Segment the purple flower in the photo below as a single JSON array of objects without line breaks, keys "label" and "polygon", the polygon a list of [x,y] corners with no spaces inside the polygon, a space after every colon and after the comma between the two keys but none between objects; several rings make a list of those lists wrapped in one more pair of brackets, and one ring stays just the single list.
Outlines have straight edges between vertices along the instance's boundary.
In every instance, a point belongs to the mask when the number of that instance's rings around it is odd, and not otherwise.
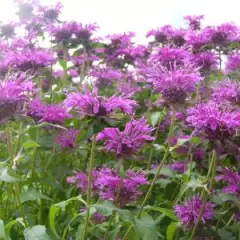
[{"label": "purple flower", "polygon": [[200,53],[194,54],[191,59],[196,65],[196,66],[200,67],[200,70],[203,74],[208,73],[211,71],[213,71],[217,70],[218,64],[218,58],[216,54],[217,53],[211,52],[202,52]]},{"label": "purple flower", "polygon": [[7,79],[3,80],[5,81],[0,81],[0,122],[3,122],[16,115],[21,113],[23,106],[24,102],[28,101],[29,97],[34,93],[35,89],[34,85],[30,80],[29,81],[25,75],[24,75],[17,76],[12,76]]},{"label": "purple flower", "polygon": [[224,168],[221,170],[222,174],[217,176],[216,179],[216,180],[221,181],[226,184],[228,185],[221,190],[225,193],[236,194],[239,198],[240,196],[240,175],[235,171],[231,170],[227,168]]},{"label": "purple flower", "polygon": [[206,27],[203,31],[203,32],[209,40],[209,42],[213,43],[213,44],[221,46],[237,40],[238,34],[238,27],[233,24],[227,23],[214,27]]},{"label": "purple flower", "polygon": [[7,23],[9,24],[4,24],[0,25],[0,35],[1,37],[5,37],[6,39],[11,38],[15,35],[15,28],[16,24],[12,23]]},{"label": "purple flower", "polygon": [[240,85],[239,81],[231,80],[226,80],[218,83],[213,87],[212,96],[212,97],[218,101],[228,101],[232,104],[240,104]]},{"label": "purple flower", "polygon": [[109,68],[103,67],[105,68],[95,68],[90,71],[90,76],[92,76],[96,78],[97,84],[112,85],[110,84],[114,81],[112,80],[117,80],[121,78],[122,77],[122,73],[118,70],[113,69],[108,67]]},{"label": "purple flower", "polygon": [[171,42],[176,46],[179,46],[180,47],[184,45],[186,41],[185,39],[186,31],[185,29],[173,29],[173,30],[170,35]]},{"label": "purple flower", "polygon": [[168,168],[179,173],[183,174],[185,170],[185,166],[184,162],[175,162],[171,164],[168,164],[167,166]]},{"label": "purple flower", "polygon": [[193,153],[193,160],[198,163],[200,163],[204,160],[205,154],[205,149],[201,148],[196,148]]},{"label": "purple flower", "polygon": [[[178,217],[185,228],[189,228],[193,227],[197,220],[200,213],[201,209],[203,206],[203,204],[201,200],[198,196],[193,196],[192,199],[186,201],[181,205],[179,204],[174,207],[175,212],[177,216]],[[210,202],[207,202],[200,221],[203,224],[205,224],[207,220],[208,220],[212,219],[213,215],[213,209],[214,205]]]},{"label": "purple flower", "polygon": [[55,59],[51,53],[47,51],[43,50],[36,50],[24,49],[24,50],[17,52],[8,52],[6,59],[6,60],[8,64],[9,65],[18,69],[25,72],[30,70],[35,72],[37,70],[41,68],[49,66],[54,63],[55,63]]},{"label": "purple flower", "polygon": [[173,30],[172,26],[168,25],[165,25],[160,28],[156,29],[154,29],[150,30],[146,35],[146,37],[151,37],[151,36],[155,37],[155,41],[161,43],[167,42],[169,39],[169,37],[173,31]]},{"label": "purple flower", "polygon": [[191,30],[200,30],[201,28],[201,22],[200,22],[203,18],[204,20],[204,15],[199,15],[195,16],[185,16],[184,18],[188,23]]},{"label": "purple flower", "polygon": [[112,112],[119,110],[127,114],[132,114],[134,110],[137,105],[135,101],[128,98],[128,96],[119,96],[115,95],[109,98],[106,98],[102,96],[98,96],[98,92],[96,88],[91,92],[85,89],[85,93],[70,93],[64,101],[64,105],[67,107],[75,108],[76,110],[85,115],[92,116],[106,116]]},{"label": "purple flower", "polygon": [[224,106],[222,106],[214,102],[209,102],[205,103],[201,103],[192,108],[187,111],[187,121],[191,126],[195,128],[196,132],[201,135],[210,140],[223,140],[229,138],[235,134],[237,130],[240,126],[239,112],[237,112]]},{"label": "purple flower", "polygon": [[113,151],[118,155],[130,155],[135,153],[143,146],[146,141],[151,141],[155,139],[155,138],[150,135],[153,129],[147,125],[146,121],[142,118],[138,120],[132,120],[126,124],[125,128],[122,132],[117,128],[105,128],[102,132],[98,133],[97,137],[97,141],[102,140],[105,142],[105,149],[108,151]]},{"label": "purple flower", "polygon": [[68,118],[72,118],[72,115],[68,113],[66,108],[61,105],[57,104],[55,104],[47,105],[37,99],[35,99],[29,103],[28,110],[28,116],[32,117],[35,121],[47,122],[55,124],[63,124],[64,120]]},{"label": "purple flower", "polygon": [[76,146],[76,138],[78,135],[80,131],[74,129],[70,129],[68,130],[61,130],[58,134],[56,138],[56,143],[60,145],[61,150],[65,149],[66,148],[75,148]]},{"label": "purple flower", "polygon": [[158,64],[153,63],[153,64],[149,66],[147,75],[148,77],[148,81],[153,83],[154,87],[156,91],[162,94],[162,100],[166,103],[174,104],[177,103],[181,103],[185,101],[189,95],[193,93],[196,89],[197,85],[202,78],[198,69],[190,65],[182,67],[175,66],[170,70]]},{"label": "purple flower", "polygon": [[47,21],[52,22],[56,21],[57,20],[63,6],[62,3],[58,2],[55,6],[39,6],[38,11],[42,18]]},{"label": "purple flower", "polygon": [[158,48],[153,52],[148,61],[152,62],[152,61],[157,63],[158,62],[163,66],[169,69],[171,69],[175,63],[177,66],[185,64],[186,60],[190,57],[190,53],[182,48],[173,47],[167,46],[163,46],[165,47]]},{"label": "purple flower", "polygon": [[226,72],[228,73],[236,71],[239,71],[240,69],[240,52],[237,52],[230,54],[228,57],[225,68]]},{"label": "purple flower", "polygon": [[192,47],[193,51],[198,51],[206,45],[209,41],[208,37],[204,33],[203,31],[198,32],[194,31],[188,31],[185,36],[186,44]]},{"label": "purple flower", "polygon": [[118,192],[119,186],[120,188],[120,192],[118,200],[118,205],[121,206],[125,205],[128,203],[134,202],[137,200],[138,196],[142,195],[142,192],[137,189],[142,185],[143,185],[147,184],[147,180],[146,178],[142,172],[134,172],[130,170],[127,171],[125,177],[123,177],[122,182],[120,176],[115,169],[104,168],[99,171],[97,178],[96,183],[98,189],[98,193],[100,198],[106,200],[114,201],[116,198]]},{"label": "purple flower", "polygon": [[[78,189],[80,189],[81,193],[85,194],[87,193],[88,185],[88,179],[87,175],[82,172],[75,172],[75,175],[71,177],[67,177],[66,182],[69,184],[76,184]],[[93,191],[96,191],[97,186],[96,184],[98,173],[98,171],[94,170],[93,169],[92,176],[93,176],[92,183],[92,187]]]},{"label": "purple flower", "polygon": [[93,24],[83,25],[82,23],[72,22],[62,22],[61,24],[50,26],[49,30],[51,34],[54,38],[55,42],[59,43],[60,42],[64,43],[64,44],[73,42],[71,43],[85,44],[89,41],[91,36],[93,33],[98,27],[97,25]]}]

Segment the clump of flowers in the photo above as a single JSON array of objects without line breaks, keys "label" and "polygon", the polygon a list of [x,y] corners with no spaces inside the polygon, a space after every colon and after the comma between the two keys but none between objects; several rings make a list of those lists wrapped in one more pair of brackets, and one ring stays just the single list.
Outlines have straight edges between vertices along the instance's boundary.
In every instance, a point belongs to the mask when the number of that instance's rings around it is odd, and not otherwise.
[{"label": "clump of flowers", "polygon": [[232,104],[240,104],[240,84],[238,81],[234,80],[225,80],[218,83],[213,87],[212,96],[215,99],[217,99],[217,101],[228,101]]},{"label": "clump of flowers", "polygon": [[[191,199],[186,201],[182,204],[179,204],[174,207],[176,215],[180,220],[184,227],[188,229],[193,227],[197,220],[201,210],[203,206],[203,203],[199,196],[194,195]],[[204,224],[213,217],[213,209],[214,205],[210,202],[207,202],[200,220],[201,223]]]},{"label": "clump of flowers", "polygon": [[65,149],[66,148],[75,148],[77,146],[76,143],[76,138],[78,135],[80,131],[73,129],[70,129],[66,130],[61,130],[57,135],[56,139],[56,143],[60,145],[61,150]]},{"label": "clump of flowers", "polygon": [[146,141],[151,141],[155,139],[155,138],[151,136],[151,133],[153,129],[147,125],[146,121],[144,118],[137,120],[132,120],[126,124],[125,128],[122,132],[117,128],[105,128],[102,132],[98,133],[97,138],[98,142],[100,140],[105,142],[105,149],[108,151],[112,151],[116,153],[118,155],[131,155],[135,153],[144,145]]},{"label": "clump of flowers", "polygon": [[48,122],[54,124],[63,124],[65,119],[72,118],[72,115],[68,113],[67,109],[64,107],[58,104],[53,104],[47,105],[37,99],[31,101],[28,106],[28,116],[32,117],[35,121],[46,122]]},{"label": "clump of flowers", "polygon": [[[94,194],[98,195],[100,199],[112,201],[117,201],[116,204],[120,206],[123,206],[130,203],[135,202],[142,193],[139,189],[139,187],[148,183],[146,178],[143,172],[135,172],[129,169],[126,173],[122,178],[119,173],[115,169],[105,168],[101,168],[101,169],[93,171],[93,178],[92,187]],[[77,184],[77,186],[83,193],[87,191],[88,185],[88,181],[87,177],[84,173],[80,172],[75,175],[75,176],[67,178],[67,183],[73,183]]]},{"label": "clump of flowers", "polygon": [[0,81],[0,122],[4,122],[10,118],[15,116],[16,115],[21,113],[23,109],[24,102],[28,101],[30,96],[34,93],[35,89],[34,85],[25,75],[21,75],[19,76],[14,76],[7,78],[3,81]]},{"label": "clump of flowers", "polygon": [[198,69],[190,65],[182,67],[174,66],[170,70],[158,64],[153,64],[149,66],[147,77],[148,75],[148,81],[152,83],[155,89],[155,91],[161,93],[162,101],[169,104],[183,103],[195,90],[196,92],[197,85],[201,80],[202,78]]},{"label": "clump of flowers", "polygon": [[235,135],[240,126],[239,116],[239,112],[235,111],[230,108],[226,106],[222,106],[214,102],[209,102],[205,103],[201,103],[192,108],[188,110],[187,122],[193,127],[194,127],[197,134],[199,134],[209,140],[216,141],[218,140],[223,141],[226,139],[230,138]]},{"label": "clump of flowers", "polygon": [[240,197],[240,174],[237,172],[233,170],[231,170],[227,168],[223,168],[220,175],[216,176],[216,180],[220,181],[227,185],[221,190],[225,193],[228,193],[236,195],[239,197]]},{"label": "clump of flowers", "polygon": [[91,93],[88,89],[87,91],[86,89],[84,93],[69,93],[64,101],[64,105],[69,108],[74,108],[82,114],[89,116],[97,116],[104,117],[115,111],[119,110],[125,113],[126,114],[133,114],[133,112],[137,105],[136,101],[132,100],[127,96],[118,96],[116,95],[109,98],[104,97],[98,95],[98,91],[95,87]]}]

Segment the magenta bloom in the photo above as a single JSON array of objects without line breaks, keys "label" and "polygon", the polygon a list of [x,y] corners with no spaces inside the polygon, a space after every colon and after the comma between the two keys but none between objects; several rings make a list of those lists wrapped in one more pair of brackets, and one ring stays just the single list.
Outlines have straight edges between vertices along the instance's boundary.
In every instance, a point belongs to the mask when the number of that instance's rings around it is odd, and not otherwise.
[{"label": "magenta bloom", "polygon": [[221,140],[221,141],[234,135],[240,126],[239,116],[239,112],[234,111],[226,107],[224,107],[214,102],[208,102],[206,103],[201,103],[192,108],[188,110],[187,115],[187,121],[190,125],[194,127],[197,133],[201,135],[210,140]]},{"label": "magenta bloom", "polygon": [[239,81],[231,80],[226,80],[218,83],[214,86],[212,93],[212,97],[218,101],[224,101],[222,100],[228,101],[233,104],[240,104],[240,83]]},{"label": "magenta bloom", "polygon": [[211,52],[202,52],[200,53],[194,54],[191,59],[196,65],[196,66],[200,67],[200,71],[204,74],[205,73],[209,73],[211,71],[217,70],[218,64],[218,58],[216,54],[217,53]]},{"label": "magenta bloom", "polygon": [[222,172],[222,174],[217,176],[216,179],[216,180],[221,181],[226,184],[228,185],[221,190],[226,193],[235,194],[239,197],[240,197],[240,174],[235,171],[231,170],[227,168],[223,168],[221,172]]},{"label": "magenta bloom", "polygon": [[23,75],[21,75],[18,77],[13,76],[8,78],[3,81],[0,81],[0,122],[3,122],[16,115],[21,113],[23,106],[24,102],[26,102],[35,90],[34,84]]},{"label": "magenta bloom", "polygon": [[[178,217],[185,228],[189,228],[193,227],[200,213],[202,207],[202,203],[201,199],[197,196],[193,196],[192,199],[186,201],[181,205],[179,204],[174,207],[175,212],[177,216]],[[213,209],[214,205],[210,202],[207,202],[203,213],[201,219],[201,223],[205,225],[206,221],[212,219],[213,215]]]},{"label": "magenta bloom", "polygon": [[132,120],[126,124],[125,128],[122,132],[117,128],[105,128],[102,132],[98,133],[97,137],[97,141],[101,141],[100,140],[105,142],[105,149],[108,151],[113,151],[118,155],[130,155],[135,153],[144,145],[146,141],[151,141],[155,139],[155,138],[150,135],[153,129],[147,125],[146,121],[142,118],[138,120]]},{"label": "magenta bloom", "polygon": [[226,23],[227,24],[222,24],[218,26],[214,27],[206,27],[203,31],[203,32],[208,38],[210,42],[216,45],[222,45],[227,44],[231,42],[236,41],[238,36],[238,28],[234,24]]},{"label": "magenta bloom", "polygon": [[235,71],[239,71],[240,69],[240,52],[237,52],[230,54],[228,57],[225,68],[227,73],[233,72]]},{"label": "magenta bloom", "polygon": [[162,28],[154,29],[150,30],[146,35],[146,37],[151,37],[151,36],[155,37],[155,41],[161,43],[167,42],[169,39],[169,37],[173,31],[173,29],[171,25],[165,25],[161,27]]},{"label": "magenta bloom", "polygon": [[47,21],[52,22],[53,22],[57,20],[63,6],[59,1],[55,6],[39,6],[39,9],[38,10],[42,18]]},{"label": "magenta bloom", "polygon": [[182,48],[181,48],[165,46],[155,50],[152,54],[149,59],[150,63],[152,61],[157,63],[158,62],[165,67],[169,69],[171,69],[175,63],[177,66],[185,64],[185,62],[189,59],[190,55],[190,53]]},{"label": "magenta bloom", "polygon": [[201,28],[201,20],[204,19],[204,15],[199,15],[195,16],[185,16],[184,18],[188,23],[191,30],[200,30]]},{"label": "magenta bloom", "polygon": [[97,82],[97,84],[104,84],[108,85],[112,83],[114,81],[112,80],[117,80],[121,78],[122,77],[122,73],[118,70],[113,69],[108,67],[109,68],[104,67],[106,68],[95,68],[91,70],[90,75],[96,78]]},{"label": "magenta bloom", "polygon": [[8,52],[6,59],[6,60],[8,64],[9,65],[18,69],[25,72],[30,70],[31,71],[35,71],[41,68],[49,66],[54,63],[55,63],[55,59],[51,53],[47,51],[43,50],[35,50],[25,49],[19,52]]},{"label": "magenta bloom", "polygon": [[[85,194],[87,192],[88,186],[88,179],[87,175],[82,172],[75,172],[75,176],[69,177],[67,177],[66,182],[69,184],[76,184],[78,189],[80,189],[81,193]],[[93,191],[96,191],[97,187],[96,182],[97,181],[98,171],[94,170],[93,169],[92,176],[93,174],[92,187]]]},{"label": "magenta bloom", "polygon": [[98,193],[100,198],[106,200],[114,201],[116,198],[119,186],[120,185],[121,187],[118,201],[118,205],[122,206],[127,204],[128,203],[134,202],[137,200],[138,196],[142,195],[142,192],[138,190],[139,187],[148,183],[146,178],[142,172],[134,172],[130,170],[127,171],[126,176],[123,178],[121,186],[121,178],[120,176],[115,169],[104,168],[99,171],[96,183],[98,189]]},{"label": "magenta bloom", "polygon": [[173,171],[175,171],[179,173],[183,174],[185,170],[185,166],[184,162],[173,162],[175,163],[168,164],[167,167]]},{"label": "magenta bloom", "polygon": [[185,36],[186,43],[194,49],[192,50],[196,50],[198,51],[202,49],[207,43],[208,45],[209,39],[203,31],[198,32],[194,31],[188,31]]},{"label": "magenta bloom", "polygon": [[98,92],[96,88],[91,92],[85,89],[85,93],[70,93],[64,101],[64,105],[67,107],[75,108],[76,110],[85,115],[92,116],[102,116],[100,117],[106,116],[112,112],[119,110],[127,114],[133,114],[134,109],[137,105],[135,101],[128,98],[128,96],[119,96],[115,95],[109,98],[104,97],[102,96],[98,96]]},{"label": "magenta bloom", "polygon": [[28,116],[32,117],[35,121],[47,122],[55,124],[63,124],[64,120],[68,118],[72,118],[71,114],[68,113],[66,108],[62,106],[57,104],[47,105],[37,99],[36,99],[29,103],[28,110]]},{"label": "magenta bloom", "polygon": [[74,129],[70,129],[68,130],[61,130],[58,134],[56,138],[56,143],[60,145],[61,150],[65,149],[66,148],[75,148],[76,146],[76,138],[78,135],[80,131]]},{"label": "magenta bloom", "polygon": [[162,94],[162,98],[164,102],[172,104],[181,103],[185,101],[187,97],[195,91],[198,84],[202,78],[198,69],[190,65],[182,67],[177,67],[176,65],[170,70],[158,64],[153,63],[153,64],[149,66],[147,75],[148,77],[148,81],[153,83],[154,87],[156,91]]},{"label": "magenta bloom", "polygon": [[82,23],[74,22],[62,22],[61,24],[53,26],[50,27],[49,30],[53,37],[55,42],[61,42],[65,44],[70,43],[69,40],[73,43],[83,44],[87,43],[90,39],[90,38],[93,33],[98,27],[97,25],[93,24],[83,25]]}]

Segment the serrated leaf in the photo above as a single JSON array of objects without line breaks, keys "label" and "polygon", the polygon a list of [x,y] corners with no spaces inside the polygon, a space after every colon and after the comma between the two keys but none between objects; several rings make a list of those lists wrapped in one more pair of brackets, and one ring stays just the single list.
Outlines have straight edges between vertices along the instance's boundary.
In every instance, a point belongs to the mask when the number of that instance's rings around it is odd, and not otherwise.
[{"label": "serrated leaf", "polygon": [[43,194],[39,192],[35,189],[29,189],[28,191],[24,192],[20,195],[20,199],[21,203],[23,203],[29,201],[35,201],[41,199],[43,199],[51,201],[51,199]]},{"label": "serrated leaf", "polygon": [[25,240],[51,240],[51,238],[49,236],[46,231],[46,227],[41,225],[38,225],[31,228],[28,228],[24,230],[24,236]]}]

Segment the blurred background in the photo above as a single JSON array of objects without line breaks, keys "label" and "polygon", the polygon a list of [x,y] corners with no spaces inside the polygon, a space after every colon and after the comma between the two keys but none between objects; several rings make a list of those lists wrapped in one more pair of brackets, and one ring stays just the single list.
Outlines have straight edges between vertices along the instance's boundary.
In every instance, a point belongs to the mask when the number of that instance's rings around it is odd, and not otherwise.
[{"label": "blurred background", "polygon": [[[137,40],[144,41],[146,33],[149,29],[159,27],[164,24],[171,24],[178,27],[184,25],[183,16],[188,15],[195,15],[204,14],[205,18],[204,25],[210,25],[219,24],[225,22],[233,22],[240,25],[240,16],[239,12],[240,4],[240,0],[229,0],[227,1],[219,0],[150,0],[71,0],[61,0],[64,6],[62,17],[62,20],[74,20],[81,21],[84,23],[96,22],[100,26],[101,34],[105,35],[111,33],[118,33],[122,32],[133,31],[137,33]],[[0,21],[5,22],[14,21],[16,10],[12,0],[0,0],[1,5],[0,12]],[[48,5],[55,4],[60,1],[54,0],[41,0],[42,5]]]}]

